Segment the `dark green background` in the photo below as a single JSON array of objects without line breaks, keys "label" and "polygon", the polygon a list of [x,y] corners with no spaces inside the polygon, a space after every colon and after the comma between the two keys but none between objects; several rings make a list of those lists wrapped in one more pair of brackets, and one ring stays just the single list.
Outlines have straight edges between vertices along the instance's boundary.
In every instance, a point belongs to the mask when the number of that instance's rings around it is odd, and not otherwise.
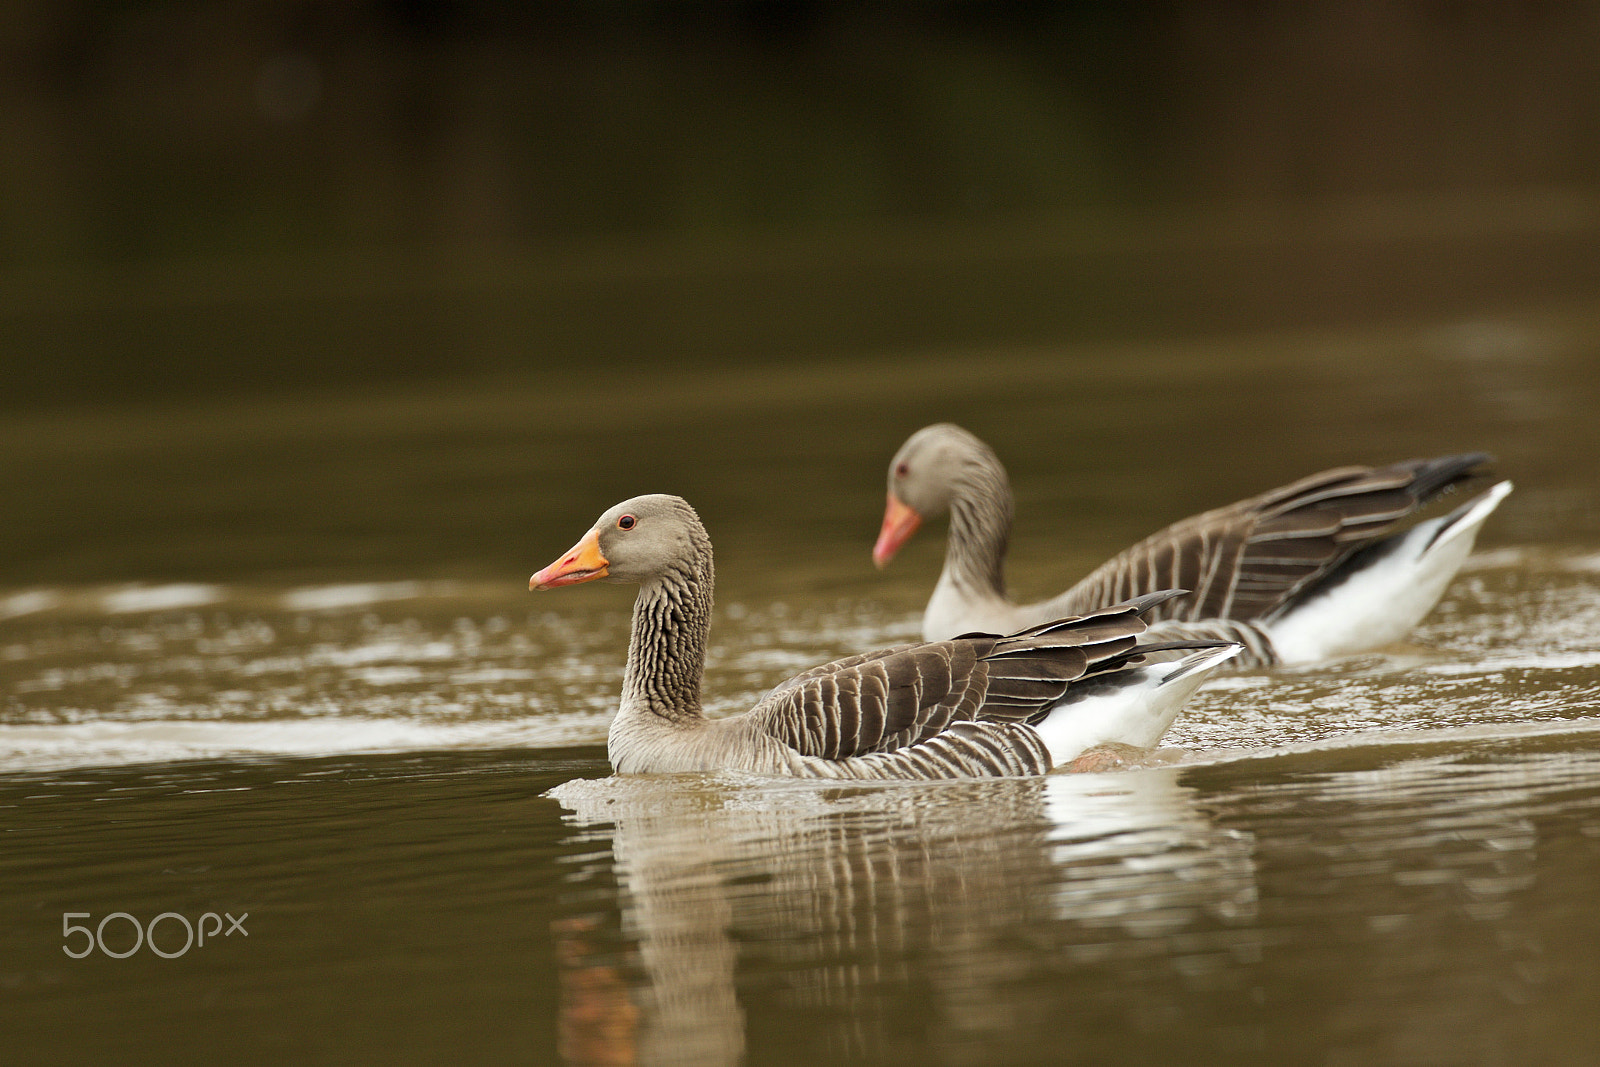
[{"label": "dark green background", "polygon": [[1475,313],[1588,297],[1600,286],[1600,7],[1583,4],[1302,4],[454,2],[23,2],[0,16],[0,406],[50,406],[467,376],[535,376],[553,370],[831,357],[947,345],[1161,337]]}]

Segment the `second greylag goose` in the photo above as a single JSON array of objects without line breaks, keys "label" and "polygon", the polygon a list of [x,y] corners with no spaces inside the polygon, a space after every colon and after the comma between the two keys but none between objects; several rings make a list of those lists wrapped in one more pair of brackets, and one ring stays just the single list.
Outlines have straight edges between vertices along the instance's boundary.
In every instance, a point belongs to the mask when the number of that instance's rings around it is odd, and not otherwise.
[{"label": "second greylag goose", "polygon": [[1240,648],[1226,641],[1145,642],[1143,614],[1182,593],[1168,589],[1075,617],[1046,622],[1010,636],[975,635],[879,650],[810,669],[777,686],[745,714],[712,720],[701,712],[701,683],[713,598],[713,557],[709,538],[695,511],[679,497],[646,494],[608,509],[572,549],[530,578],[530,589],[546,589],[600,579],[639,584],[620,705],[608,733],[608,756],[618,773],[729,770],[826,778],[911,779],[1033,775],[1066,765],[1091,748],[1116,745],[1153,747],[1201,679]]},{"label": "second greylag goose", "polygon": [[1376,468],[1353,466],[1329,470],[1249,499],[1177,522],[1109,560],[1064,593],[1041,603],[1016,604],[1004,593],[1003,566],[1014,506],[1006,472],[993,450],[970,432],[949,423],[927,426],[910,437],[890,462],[886,513],[873,554],[877,566],[884,567],[925,519],[949,512],[950,524],[944,567],[924,615],[924,638],[936,640],[974,629],[1007,632],[1167,587],[1193,589],[1193,596],[1155,606],[1145,615],[1164,637],[1229,639],[1247,646],[1236,666],[1301,663],[1373,649],[1400,640],[1430,611],[1473,547],[1481,526],[1512,486],[1504,480],[1449,514],[1401,529],[1401,523],[1430,500],[1468,477],[1490,457],[1477,453],[1403,462]]}]

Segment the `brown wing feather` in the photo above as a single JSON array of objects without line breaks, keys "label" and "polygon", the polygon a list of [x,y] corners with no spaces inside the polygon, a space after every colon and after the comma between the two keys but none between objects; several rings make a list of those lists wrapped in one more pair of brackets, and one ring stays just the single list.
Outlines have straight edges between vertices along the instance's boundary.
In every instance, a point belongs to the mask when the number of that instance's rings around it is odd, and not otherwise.
[{"label": "brown wing feather", "polygon": [[841,778],[905,780],[1038,775],[1052,770],[1051,756],[1038,734],[1016,723],[956,722],[930,739],[890,752],[873,753],[812,768],[813,773]]},{"label": "brown wing feather", "polygon": [[1487,455],[1475,453],[1424,460],[1412,460],[1380,468],[1347,467],[1326,471],[1242,502],[1180,521],[1104,563],[1053,605],[1063,611],[1079,612],[1150,589],[1182,586],[1195,594],[1180,603],[1156,607],[1147,616],[1151,621],[1216,619],[1255,620],[1277,610],[1317,584],[1353,553],[1394,532],[1398,524],[1446,489],[1472,476],[1473,468],[1489,460]]},{"label": "brown wing feather", "polygon": [[748,713],[753,726],[802,755],[836,760],[922,745],[958,722],[1022,723],[1039,718],[1080,677],[1136,661],[1137,635],[1146,629],[1141,615],[1176,594],[1164,594],[1039,626],[1007,637],[969,635],[946,641],[902,646],[844,659],[805,672],[779,685]]}]

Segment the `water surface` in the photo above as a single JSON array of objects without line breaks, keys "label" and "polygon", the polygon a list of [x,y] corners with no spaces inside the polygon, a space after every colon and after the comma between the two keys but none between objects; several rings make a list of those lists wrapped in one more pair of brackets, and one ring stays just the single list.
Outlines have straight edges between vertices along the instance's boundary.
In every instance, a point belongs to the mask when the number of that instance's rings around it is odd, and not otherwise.
[{"label": "water surface", "polygon": [[[1599,1058],[1600,926],[1589,903],[1600,867],[1600,511],[1596,510],[1599,314],[1570,307],[1501,318],[1165,345],[871,353],[783,368],[561,375],[395,391],[9,416],[0,424],[10,521],[0,539],[0,1015],[15,1062],[306,1061],[656,1063],[1587,1063]],[[1486,448],[1517,486],[1444,601],[1405,645],[1317,667],[1227,676],[1201,692],[1147,765],[1116,774],[949,785],[835,786],[720,776],[611,780],[601,747],[619,683],[632,591],[600,585],[529,595],[524,584],[616,500],[642,491],[680,492],[700,507],[718,549],[719,591],[707,685],[711,713],[732,713],[808,664],[913,636],[943,548],[930,530],[881,575],[869,564],[888,458],[907,433],[934,419],[957,419],[992,442],[1010,467],[1020,503],[1010,576],[1019,596],[1045,595],[1160,524],[1337,463]],[[63,931],[116,913],[102,947],[118,954],[156,916],[246,915],[245,930],[165,958],[145,946],[119,960]],[[176,954],[184,931],[169,917],[154,944]]]}]

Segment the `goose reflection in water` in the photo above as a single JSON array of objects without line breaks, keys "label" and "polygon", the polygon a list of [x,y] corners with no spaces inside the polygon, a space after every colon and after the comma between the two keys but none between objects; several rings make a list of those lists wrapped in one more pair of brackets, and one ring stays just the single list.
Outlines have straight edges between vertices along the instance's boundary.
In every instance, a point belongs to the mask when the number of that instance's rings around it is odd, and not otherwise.
[{"label": "goose reflection in water", "polygon": [[[746,1012],[755,997],[772,998],[788,1029],[782,1039],[817,1056],[853,1057],[993,1048],[1046,1027],[1057,1035],[1072,1025],[1058,997],[1017,989],[1031,974],[1128,949],[1140,958],[1181,957],[1151,940],[1221,938],[1233,952],[1250,953],[1256,894],[1249,835],[1215,828],[1171,767],[1119,773],[955,783],[846,786],[702,776],[662,776],[572,781],[552,791],[588,852],[588,866],[574,877],[570,911],[584,913],[556,923],[562,978],[562,1053],[570,1064],[734,1064],[746,1055]],[[603,877],[615,870],[621,938],[593,911]],[[610,864],[594,854],[609,845]]]}]

